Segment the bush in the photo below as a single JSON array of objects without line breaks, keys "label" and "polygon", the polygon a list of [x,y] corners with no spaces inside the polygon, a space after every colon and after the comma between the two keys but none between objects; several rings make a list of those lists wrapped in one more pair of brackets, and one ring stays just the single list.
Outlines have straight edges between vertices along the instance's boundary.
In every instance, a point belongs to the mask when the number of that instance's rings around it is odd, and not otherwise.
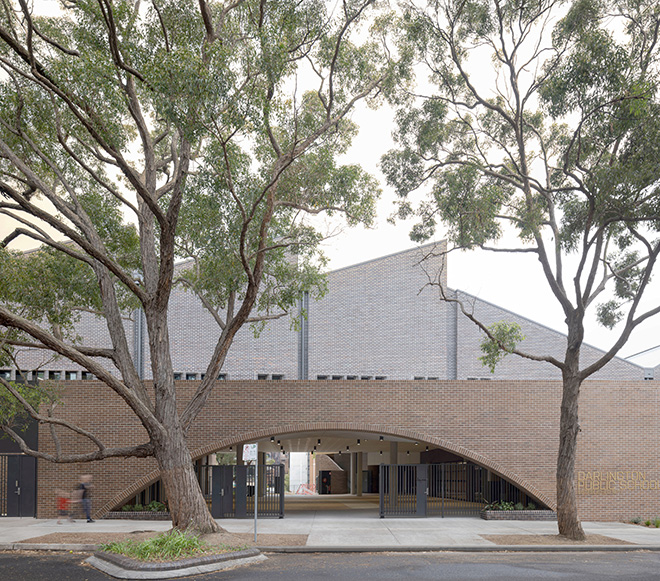
[{"label": "bush", "polygon": [[144,508],[148,511],[155,512],[162,512],[167,511],[167,506],[163,503],[159,501],[153,500]]},{"label": "bush", "polygon": [[524,510],[524,505],[521,503],[519,502],[515,504],[514,509],[519,511]]},{"label": "bush", "polygon": [[486,505],[485,510],[504,511],[510,511],[514,510],[514,503],[506,501],[497,501],[490,504]]},{"label": "bush", "polygon": [[529,502],[526,508],[526,510],[536,510],[537,507],[536,507],[535,503],[531,502]]},{"label": "bush", "polygon": [[642,520],[640,517],[633,517],[630,522],[633,524],[641,524]]}]

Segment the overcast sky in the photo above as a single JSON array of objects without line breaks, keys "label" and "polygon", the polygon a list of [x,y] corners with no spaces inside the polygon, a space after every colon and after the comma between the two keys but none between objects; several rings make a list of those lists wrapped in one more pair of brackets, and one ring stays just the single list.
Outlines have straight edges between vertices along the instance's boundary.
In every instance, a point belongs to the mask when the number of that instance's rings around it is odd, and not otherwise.
[{"label": "overcast sky", "polygon": [[[543,275],[539,262],[532,255],[518,255],[512,256],[482,251],[451,253],[448,264],[448,276],[449,286],[469,293],[562,332],[566,329],[562,312]],[[332,270],[411,248],[416,245],[409,238],[410,223],[389,224],[386,219],[393,213],[395,194],[385,183],[378,166],[381,155],[394,145],[391,136],[393,125],[392,114],[384,109],[373,111],[366,108],[359,108],[353,118],[362,128],[347,159],[359,162],[380,180],[384,192],[379,203],[377,223],[371,231],[363,228],[346,229],[339,235],[327,241],[325,247]],[[620,353],[624,356],[629,356],[660,344],[660,315],[636,330],[628,343]],[[587,327],[586,342],[603,349],[609,348],[618,337],[617,331],[609,331],[592,320]],[[633,360],[640,365],[654,366],[660,363],[660,349],[648,355]],[[646,293],[649,300],[660,300],[660,288],[657,284]],[[441,240],[445,231],[439,226],[436,239]]]}]

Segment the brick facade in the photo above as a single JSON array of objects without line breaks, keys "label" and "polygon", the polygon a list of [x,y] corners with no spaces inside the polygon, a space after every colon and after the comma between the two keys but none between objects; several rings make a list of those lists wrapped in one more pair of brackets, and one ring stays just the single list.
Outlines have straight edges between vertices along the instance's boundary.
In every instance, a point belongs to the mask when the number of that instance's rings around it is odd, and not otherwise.
[{"label": "brick facade", "polygon": [[[301,432],[328,431],[360,431],[406,438],[442,448],[493,470],[554,508],[560,383],[553,381],[220,381],[188,438],[194,459],[233,445]],[[581,399],[581,425],[576,472],[579,477],[579,514],[585,520],[619,520],[656,515],[660,483],[660,437],[658,392],[652,382],[623,382],[589,381],[584,384]],[[94,505],[97,515],[116,507],[159,477],[153,460],[113,459],[84,466],[39,463],[39,517],[54,517],[54,490],[73,487],[80,472],[89,471],[95,475]],[[66,384],[62,414],[100,436],[109,445],[141,441],[145,433],[120,399],[97,382],[72,382]],[[68,435],[62,437],[63,446],[86,450],[89,445]],[[179,404],[183,405],[195,386],[195,382],[181,382]],[[48,432],[43,429],[40,440],[41,450],[53,449]],[[90,413],[87,403],[94,399],[97,411]]]},{"label": "brick facade", "polygon": [[[429,280],[439,280],[446,286],[447,269],[443,257],[429,256],[436,247],[427,245],[328,273],[328,292],[320,301],[309,301],[304,326],[307,335],[307,351],[300,352],[301,331],[293,328],[290,316],[270,321],[257,339],[249,325],[240,330],[229,352],[222,372],[231,380],[253,380],[261,376],[280,376],[287,380],[307,379],[385,378],[391,380],[430,379],[559,379],[559,372],[549,364],[507,356],[493,374],[479,361],[482,332],[470,321],[461,315],[455,305],[441,301],[437,286],[428,285]],[[178,288],[172,293],[169,321],[174,371],[182,378],[199,379],[205,371],[220,332],[216,323],[190,291]],[[565,335],[463,292],[449,290],[469,307],[487,325],[503,320],[519,322],[526,338],[521,348],[537,355],[550,354],[561,358],[566,344]],[[82,370],[64,358],[54,359],[42,350],[20,349],[17,359],[24,370],[43,369],[47,378],[49,371]],[[645,368],[615,357],[606,367],[595,375],[594,379],[641,380],[646,375]],[[109,340],[102,321],[90,314],[84,313],[76,332],[92,345],[108,346]],[[144,378],[152,378],[147,336],[142,342]],[[135,343],[136,312],[125,320],[129,346]],[[585,345],[581,361],[586,363],[603,352]],[[301,358],[305,358],[307,374],[301,376]],[[659,366],[655,371],[655,380],[660,376]],[[442,242],[437,248],[440,253],[445,247]]]},{"label": "brick facade", "polygon": [[[428,245],[331,272],[326,297],[308,305],[302,331],[292,328],[290,318],[275,319],[256,339],[248,325],[239,332],[222,369],[229,381],[220,382],[189,438],[195,459],[235,444],[285,433],[352,430],[419,440],[470,459],[502,475],[553,507],[560,375],[551,365],[507,356],[492,375],[479,361],[481,332],[451,304],[442,301],[430,280],[447,283],[445,259],[435,256],[419,265],[435,248]],[[656,381],[643,381],[647,370],[616,357],[583,387],[578,467],[581,517],[593,519],[617,519],[656,514],[654,501],[658,496],[658,406]],[[172,297],[169,320],[174,370],[180,376],[178,403],[185,402],[205,370],[219,334],[217,324],[191,293],[177,288]],[[119,399],[99,383],[75,381],[67,384],[62,414],[94,433],[108,445],[143,441],[145,433]],[[153,461],[128,459],[94,464],[91,469],[96,475],[96,508],[104,513],[159,478]],[[565,348],[565,335],[463,292],[448,290],[468,305],[486,325],[502,320],[519,322],[526,337],[520,348],[533,353],[560,356]],[[39,472],[39,516],[53,515],[53,492],[57,487],[71,488],[83,469],[78,465],[53,465],[41,461]],[[17,358],[24,370],[81,371],[79,367],[63,358],[53,359],[40,350],[20,349]],[[90,344],[108,346],[108,337],[101,320],[83,313],[77,331]],[[145,377],[152,377],[146,336],[140,350],[135,312],[126,319],[127,339],[142,355]],[[66,434],[62,442],[71,449],[86,450],[89,443]],[[599,355],[599,350],[585,345],[582,358],[583,364]],[[40,446],[46,451],[53,446],[48,433],[42,429]],[[282,381],[258,381],[259,377],[283,377]],[[660,378],[660,366],[653,377]]]}]

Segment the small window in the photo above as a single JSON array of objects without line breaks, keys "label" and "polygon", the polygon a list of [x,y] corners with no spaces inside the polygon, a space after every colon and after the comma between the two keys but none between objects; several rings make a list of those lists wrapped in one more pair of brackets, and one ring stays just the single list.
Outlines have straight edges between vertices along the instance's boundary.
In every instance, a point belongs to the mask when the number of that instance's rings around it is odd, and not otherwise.
[{"label": "small window", "polygon": [[339,375],[332,375],[332,380],[342,380],[343,378],[343,376]]},{"label": "small window", "polygon": [[327,380],[328,378],[328,376],[326,375],[317,375],[316,379],[319,380]]},{"label": "small window", "polygon": [[38,371],[36,370],[32,372],[32,379],[34,380],[38,379],[40,380],[45,378],[45,372],[43,371]]},{"label": "small window", "polygon": [[386,376],[375,376],[375,380],[385,380],[386,378]]},{"label": "small window", "polygon": [[11,378],[11,370],[0,370],[0,378],[7,380],[10,380]]},{"label": "small window", "polygon": [[196,380],[197,378],[197,374],[195,373],[186,373],[185,378],[187,380]]},{"label": "small window", "polygon": [[204,380],[206,375],[207,374],[203,373],[200,375],[200,379],[203,380]]},{"label": "small window", "polygon": [[284,379],[284,375],[282,374],[272,374],[271,379],[274,380],[282,380]]},{"label": "small window", "polygon": [[357,380],[357,376],[355,375],[347,375],[346,378],[348,380]]},{"label": "small window", "polygon": [[220,373],[216,379],[222,381],[227,380],[227,374],[225,373]]},{"label": "small window", "polygon": [[438,377],[429,377],[426,379],[431,380],[438,380]]},{"label": "small window", "polygon": [[422,376],[416,376],[415,375],[414,380],[423,380],[426,378]]},{"label": "small window", "polygon": [[173,376],[175,381],[180,380],[182,380],[183,376],[183,374],[179,372],[177,372],[173,374]]},{"label": "small window", "polygon": [[267,374],[258,374],[257,376],[257,380],[267,380],[269,379],[269,375]]},{"label": "small window", "polygon": [[62,376],[61,371],[49,371],[48,374],[48,378],[51,380],[61,380]]},{"label": "small window", "polygon": [[372,376],[361,376],[360,380],[371,380],[372,378]]},{"label": "small window", "polygon": [[84,380],[91,380],[95,379],[93,374],[87,371],[82,371],[81,374],[81,379]]},{"label": "small window", "polygon": [[65,379],[68,380],[77,380],[78,378],[78,372],[76,371],[65,371]]}]

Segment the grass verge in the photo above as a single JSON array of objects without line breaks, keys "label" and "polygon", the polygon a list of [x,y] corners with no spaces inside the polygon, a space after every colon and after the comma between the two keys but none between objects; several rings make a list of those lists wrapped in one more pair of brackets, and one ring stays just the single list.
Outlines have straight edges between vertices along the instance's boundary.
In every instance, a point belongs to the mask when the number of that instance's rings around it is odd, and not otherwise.
[{"label": "grass verge", "polygon": [[197,535],[179,531],[175,529],[143,541],[128,540],[100,545],[102,551],[118,554],[141,561],[174,561],[182,559],[210,554],[218,554],[239,551],[247,547],[232,547],[225,545],[208,545]]}]

